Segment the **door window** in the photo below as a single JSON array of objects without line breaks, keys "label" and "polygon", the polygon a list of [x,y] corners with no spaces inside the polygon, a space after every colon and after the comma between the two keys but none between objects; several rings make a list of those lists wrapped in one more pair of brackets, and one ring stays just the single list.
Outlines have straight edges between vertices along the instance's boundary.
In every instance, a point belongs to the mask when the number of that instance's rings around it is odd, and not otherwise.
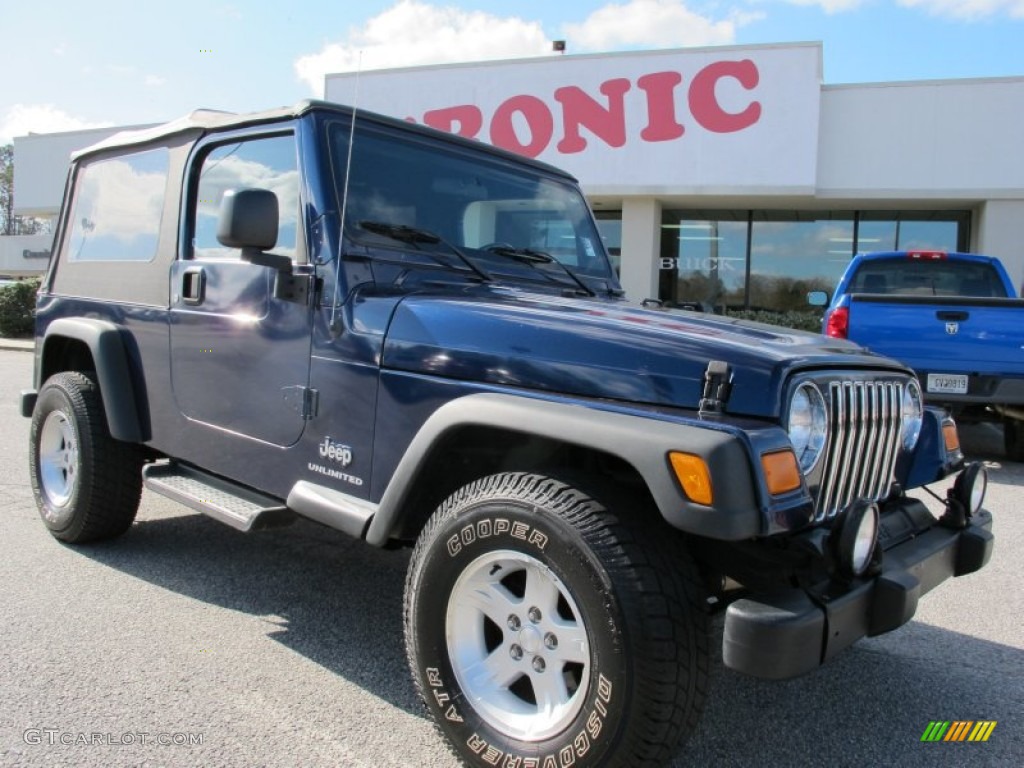
[{"label": "door window", "polygon": [[239,258],[239,250],[225,247],[216,238],[218,214],[225,191],[249,188],[261,188],[274,192],[278,199],[279,215],[278,240],[271,252],[296,258],[297,249],[297,228],[299,216],[298,172],[294,136],[289,135],[249,139],[218,145],[206,153],[201,162],[199,181],[196,189],[195,218],[193,223],[192,258]]}]

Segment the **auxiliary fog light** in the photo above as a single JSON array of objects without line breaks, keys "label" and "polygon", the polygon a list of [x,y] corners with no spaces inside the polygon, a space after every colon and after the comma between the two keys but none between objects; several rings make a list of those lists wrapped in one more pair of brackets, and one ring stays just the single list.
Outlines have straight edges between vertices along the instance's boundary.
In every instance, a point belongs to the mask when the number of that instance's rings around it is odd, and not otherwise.
[{"label": "auxiliary fog light", "polygon": [[963,506],[969,517],[981,511],[987,490],[987,471],[981,462],[972,462],[960,473],[955,482],[953,490],[954,496]]},{"label": "auxiliary fog light", "polygon": [[841,570],[846,576],[860,576],[868,569],[876,545],[879,525],[879,509],[875,503],[859,501],[847,510],[839,524],[836,553]]}]

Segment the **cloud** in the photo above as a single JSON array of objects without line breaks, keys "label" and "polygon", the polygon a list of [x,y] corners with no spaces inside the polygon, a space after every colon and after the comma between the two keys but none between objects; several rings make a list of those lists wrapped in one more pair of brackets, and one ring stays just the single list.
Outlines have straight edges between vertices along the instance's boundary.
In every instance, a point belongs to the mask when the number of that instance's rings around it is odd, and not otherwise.
[{"label": "cloud", "polygon": [[[1024,20],[1024,0],[896,0],[898,5],[908,8],[923,10],[931,15],[961,20],[976,20],[1003,15]],[[871,0],[785,0],[791,4],[803,6],[819,6],[827,13],[832,14],[856,9],[869,3]]]},{"label": "cloud", "polygon": [[[866,0],[785,0],[791,4],[802,6],[820,6],[822,10],[829,14],[833,14],[856,9],[865,4]],[[954,3],[958,0],[952,0]]]},{"label": "cloud", "polygon": [[922,9],[932,15],[964,20],[972,20],[1004,15],[1017,19],[1024,19],[1024,0],[898,0],[899,4],[905,7]]},{"label": "cloud", "polygon": [[590,14],[582,23],[564,25],[570,50],[602,51],[627,46],[651,47],[702,46],[734,43],[736,27],[760,17],[760,14],[735,14],[717,21],[689,9],[683,0],[632,0],[625,4],[608,4]]},{"label": "cloud", "polygon": [[167,82],[166,78],[159,76],[150,74],[145,76],[144,81],[145,86],[150,87],[158,87],[163,85]]},{"label": "cloud", "polygon": [[91,122],[70,115],[51,104],[15,104],[0,119],[0,144],[9,143],[14,136],[22,136],[32,133],[47,133],[107,127],[113,124],[108,122]]},{"label": "cloud", "polygon": [[350,29],[344,40],[327,44],[317,53],[300,57],[294,64],[297,75],[317,94],[321,94],[326,73],[432,64],[501,59],[540,55],[551,52],[551,44],[538,22],[530,22],[514,17],[500,17],[478,11],[465,11],[456,7],[431,5],[419,0],[402,0],[389,9],[370,19],[361,27]]},{"label": "cloud", "polygon": [[[296,73],[317,95],[322,93],[325,73],[434,64],[529,57],[551,53],[551,42],[539,23],[512,16],[498,16],[446,6],[432,5],[422,0],[402,0],[360,26],[350,30],[343,40],[325,44],[319,52],[300,57],[294,64]],[[566,39],[569,52],[602,51],[625,47],[665,47],[709,45],[734,43],[736,28],[764,17],[764,13],[735,11],[717,20],[690,10],[684,0],[629,0],[625,4],[609,3],[591,14],[581,22],[566,24],[558,35]],[[810,2],[849,3],[861,0],[806,0]]]}]

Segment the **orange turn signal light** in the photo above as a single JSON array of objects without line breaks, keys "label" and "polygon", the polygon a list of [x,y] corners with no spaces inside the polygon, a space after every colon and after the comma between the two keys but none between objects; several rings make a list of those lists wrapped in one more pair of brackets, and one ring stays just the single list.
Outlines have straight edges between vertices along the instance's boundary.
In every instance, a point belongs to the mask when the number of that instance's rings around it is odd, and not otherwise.
[{"label": "orange turn signal light", "polygon": [[801,476],[795,455],[792,450],[787,449],[761,455],[761,463],[769,493],[773,495],[777,495],[798,489],[801,485]]},{"label": "orange turn signal light", "polygon": [[669,459],[677,479],[687,497],[693,502],[710,506],[713,501],[713,492],[709,468],[702,457],[692,454],[674,451],[669,453]]},{"label": "orange turn signal light", "polygon": [[957,452],[960,448],[958,433],[955,423],[945,423],[942,427],[943,436],[945,447],[947,452]]}]

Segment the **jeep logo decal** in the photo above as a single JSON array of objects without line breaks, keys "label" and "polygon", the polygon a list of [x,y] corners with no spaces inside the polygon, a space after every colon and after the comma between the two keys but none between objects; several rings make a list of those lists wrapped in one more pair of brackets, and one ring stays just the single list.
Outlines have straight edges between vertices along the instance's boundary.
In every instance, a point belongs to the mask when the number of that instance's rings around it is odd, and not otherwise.
[{"label": "jeep logo decal", "polygon": [[339,462],[343,467],[347,467],[352,461],[353,457],[352,449],[349,446],[333,442],[329,436],[325,436],[324,440],[319,447],[319,453],[321,457]]}]

